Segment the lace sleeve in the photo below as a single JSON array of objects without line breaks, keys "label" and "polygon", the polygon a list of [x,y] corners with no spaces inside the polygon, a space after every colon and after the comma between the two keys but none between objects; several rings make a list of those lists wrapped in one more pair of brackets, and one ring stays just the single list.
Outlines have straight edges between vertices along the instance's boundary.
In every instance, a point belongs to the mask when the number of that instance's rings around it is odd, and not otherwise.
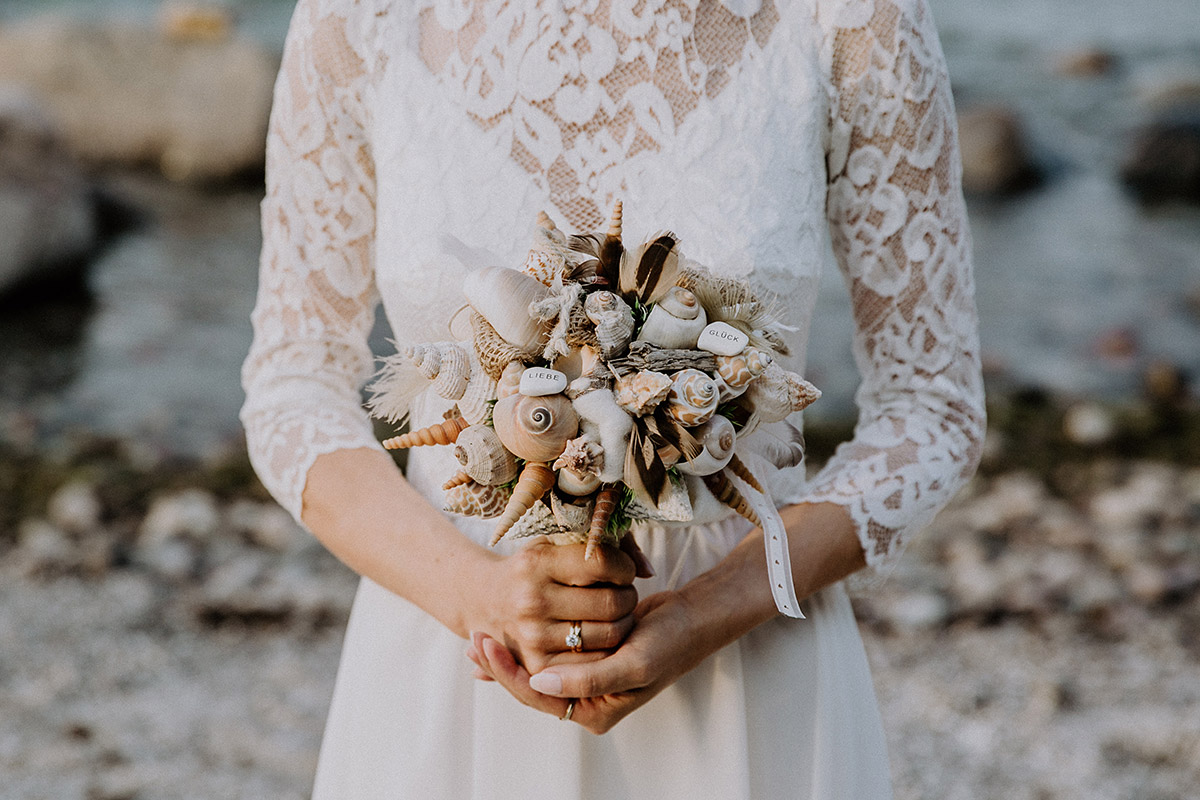
[{"label": "lace sleeve", "polygon": [[373,366],[366,340],[373,323],[377,295],[372,272],[375,214],[374,171],[368,138],[366,63],[348,40],[346,19],[319,10],[320,0],[300,0],[290,31],[276,91],[267,148],[267,193],[262,209],[264,242],[258,299],[253,315],[254,341],[242,371],[246,400],[241,416],[247,435],[250,458],[265,486],[299,520],[306,474],[318,455],[343,448],[376,445],[359,390]]},{"label": "lace sleeve", "polygon": [[837,4],[828,58],[832,86],[828,173],[828,213],[834,250],[850,292],[856,328],[854,355],[863,379],[856,398],[860,413],[853,440],[842,445],[814,482],[810,500],[843,504],[855,520],[869,565],[878,570],[894,561],[910,534],[924,526],[973,473],[981,452],[984,416],[969,236],[961,190],[955,118],[943,57],[925,0],[877,0]]}]

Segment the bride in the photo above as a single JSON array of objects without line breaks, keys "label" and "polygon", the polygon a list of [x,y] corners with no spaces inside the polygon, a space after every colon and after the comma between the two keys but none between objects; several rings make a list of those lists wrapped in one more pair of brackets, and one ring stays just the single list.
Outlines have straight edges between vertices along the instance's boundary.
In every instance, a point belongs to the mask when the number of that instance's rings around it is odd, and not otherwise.
[{"label": "bride", "polygon": [[[286,46],[269,139],[261,279],[242,415],[255,468],[277,499],[362,578],[348,628],[315,782],[316,798],[889,798],[885,743],[866,661],[842,579],[862,569],[884,570],[974,470],[982,444],[983,410],[970,258],[950,89],[929,9],[916,0],[299,0]],[[453,471],[445,448],[415,448],[403,476],[377,444],[359,395],[374,366],[366,340],[381,301],[398,343],[444,340],[474,261],[518,265],[542,209],[567,231],[599,231],[615,199],[623,199],[628,242],[669,226],[691,259],[773,294],[789,332],[787,368],[801,373],[821,270],[840,269],[853,303],[859,416],[855,434],[815,476],[796,466],[766,477],[787,531],[793,585],[806,620],[778,612],[760,530],[736,517],[686,526],[638,525],[632,543],[586,562],[575,545],[489,550],[490,525],[442,514],[440,482]],[[413,427],[439,421],[450,403],[424,395],[413,406]]]}]

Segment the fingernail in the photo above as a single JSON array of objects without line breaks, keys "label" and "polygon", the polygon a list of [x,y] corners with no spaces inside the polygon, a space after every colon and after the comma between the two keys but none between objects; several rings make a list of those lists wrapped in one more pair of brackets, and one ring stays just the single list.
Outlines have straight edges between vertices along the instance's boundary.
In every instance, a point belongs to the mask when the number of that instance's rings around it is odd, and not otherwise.
[{"label": "fingernail", "polygon": [[530,677],[529,683],[531,688],[538,692],[543,694],[556,696],[561,694],[563,690],[563,686],[561,677],[554,673],[542,672]]}]

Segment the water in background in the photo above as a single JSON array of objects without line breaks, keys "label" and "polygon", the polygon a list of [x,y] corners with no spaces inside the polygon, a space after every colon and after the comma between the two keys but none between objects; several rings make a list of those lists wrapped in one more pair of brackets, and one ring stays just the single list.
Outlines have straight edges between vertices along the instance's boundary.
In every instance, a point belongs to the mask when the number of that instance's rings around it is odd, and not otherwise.
[{"label": "water in background", "polygon": [[[983,349],[993,387],[1038,386],[1065,393],[1119,399],[1136,393],[1140,372],[1152,359],[1166,360],[1200,377],[1200,318],[1195,299],[1200,290],[1200,210],[1180,207],[1141,209],[1121,191],[1115,175],[1130,130],[1145,117],[1143,93],[1177,74],[1200,75],[1200,11],[1195,0],[932,0],[960,108],[999,103],[1018,110],[1049,178],[1039,189],[1012,199],[971,202]],[[91,284],[99,299],[77,350],[78,373],[53,392],[58,417],[109,432],[172,438],[187,450],[237,434],[238,368],[249,339],[248,313],[255,286],[255,196],[245,195],[200,204],[172,230],[139,234],[120,244],[92,268]],[[826,275],[812,339],[809,377],[827,392],[810,411],[815,418],[849,414],[856,376],[851,366],[849,302],[838,275]],[[2,0],[0,21],[50,9],[92,16],[149,17],[159,5],[155,0]],[[278,48],[294,3],[289,0],[233,1],[243,30]],[[1059,57],[1083,47],[1100,47],[1116,56],[1118,67],[1110,74],[1088,78],[1063,77],[1054,68]],[[1116,333],[1133,346],[1118,359],[1099,344]]]}]

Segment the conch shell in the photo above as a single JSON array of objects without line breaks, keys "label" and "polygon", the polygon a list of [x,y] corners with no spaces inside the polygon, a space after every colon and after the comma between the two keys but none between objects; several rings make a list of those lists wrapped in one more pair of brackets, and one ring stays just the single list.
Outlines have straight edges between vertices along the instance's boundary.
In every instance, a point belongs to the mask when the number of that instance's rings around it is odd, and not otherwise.
[{"label": "conch shell", "polygon": [[747,390],[751,382],[765,371],[773,362],[773,357],[766,351],[753,347],[748,347],[739,354],[732,356],[716,356],[718,367],[716,376],[720,388],[722,402],[741,395]]},{"label": "conch shell", "polygon": [[488,267],[472,273],[465,283],[464,291],[470,304],[493,328],[501,338],[522,351],[539,350],[548,336],[549,326],[531,315],[530,306],[551,296],[551,290],[536,279],[524,273],[502,267]]},{"label": "conch shell", "polygon": [[538,214],[532,247],[521,271],[547,286],[553,286],[557,278],[561,278],[568,267],[569,251],[566,238],[544,210]]},{"label": "conch shell", "polygon": [[643,370],[625,375],[617,379],[615,386],[616,392],[615,397],[617,404],[630,413],[640,416],[650,413],[667,398],[672,386],[672,377],[660,372]]},{"label": "conch shell", "polygon": [[637,337],[641,341],[646,341],[666,349],[689,349],[694,348],[701,332],[706,328],[707,317],[695,294],[691,290],[675,285],[655,304]]},{"label": "conch shell", "polygon": [[[633,418],[618,405],[612,392],[600,387],[577,396],[572,402],[581,421],[580,426],[584,433],[599,444],[605,454],[623,454],[627,451],[633,426]],[[624,457],[606,457],[599,476],[606,483],[619,483],[624,477]]]},{"label": "conch shell", "polygon": [[632,311],[626,302],[616,294],[610,291],[597,291],[586,297],[584,308],[586,315],[595,325],[595,335],[605,360],[622,353],[632,340],[635,326]]},{"label": "conch shell", "polygon": [[554,484],[555,478],[553,471],[545,464],[532,461],[526,464],[498,523],[490,543],[494,545],[499,542],[520,518],[539,501]]},{"label": "conch shell", "polygon": [[446,492],[444,507],[445,511],[466,516],[475,516],[485,519],[495,518],[502,514],[512,495],[512,489],[506,486],[486,486],[472,481],[457,486]]},{"label": "conch shell", "polygon": [[726,467],[734,457],[734,446],[736,439],[736,432],[732,422],[723,415],[715,415],[694,432],[695,438],[703,445],[703,451],[694,459],[680,461],[676,466],[680,472],[699,476],[712,474]]},{"label": "conch shell", "polygon": [[386,440],[381,444],[385,449],[395,450],[418,446],[444,445],[454,443],[460,433],[469,426],[466,420],[460,417],[454,417],[443,422]]},{"label": "conch shell", "polygon": [[686,427],[700,426],[714,415],[720,401],[719,389],[714,379],[697,369],[686,369],[675,373],[666,403],[667,412]]},{"label": "conch shell", "polygon": [[785,370],[777,364],[771,364],[751,385],[745,396],[750,402],[755,418],[760,422],[774,422],[782,420],[792,413],[803,409],[820,397],[821,393],[818,389],[795,373]]},{"label": "conch shell", "polygon": [[518,466],[514,455],[504,446],[493,428],[485,425],[472,425],[460,434],[455,446],[454,453],[464,472],[477,482],[486,485],[498,485],[510,482],[517,476]]},{"label": "conch shell", "polygon": [[598,474],[602,468],[604,456],[604,451],[600,444],[590,435],[586,434],[567,442],[563,451],[552,465],[555,470],[571,470],[579,474],[589,473]]},{"label": "conch shell", "polygon": [[497,402],[493,411],[493,423],[496,433],[506,448],[521,459],[534,462],[549,462],[557,458],[565,449],[567,441],[575,437],[579,431],[579,417],[570,400],[562,394],[537,397],[528,397],[517,393]]}]

